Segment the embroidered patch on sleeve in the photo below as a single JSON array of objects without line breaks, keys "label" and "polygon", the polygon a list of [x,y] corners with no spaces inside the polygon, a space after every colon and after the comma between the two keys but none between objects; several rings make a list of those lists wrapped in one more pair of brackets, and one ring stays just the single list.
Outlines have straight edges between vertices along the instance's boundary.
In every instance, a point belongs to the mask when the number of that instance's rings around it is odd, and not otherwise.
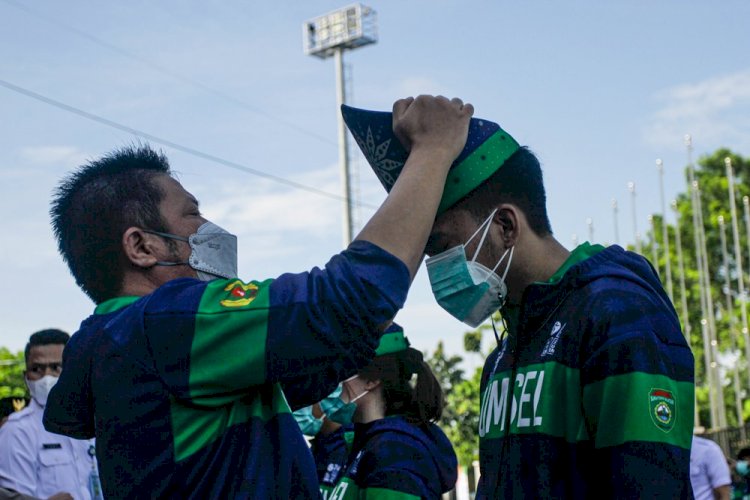
[{"label": "embroidered patch on sleeve", "polygon": [[229,283],[224,289],[224,291],[229,292],[229,298],[222,299],[219,303],[223,306],[229,308],[234,307],[241,307],[246,306],[252,302],[256,297],[258,292],[258,287],[252,283],[246,284],[239,280],[236,280]]},{"label": "embroidered patch on sleeve", "polygon": [[658,428],[665,432],[671,431],[674,426],[676,415],[676,410],[675,397],[671,391],[657,388],[653,388],[649,393],[649,409],[652,420]]}]

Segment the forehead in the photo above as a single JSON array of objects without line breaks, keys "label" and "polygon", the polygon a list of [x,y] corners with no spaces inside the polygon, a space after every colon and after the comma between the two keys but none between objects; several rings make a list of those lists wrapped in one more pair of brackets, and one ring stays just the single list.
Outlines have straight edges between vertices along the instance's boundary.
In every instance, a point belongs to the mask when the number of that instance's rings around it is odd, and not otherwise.
[{"label": "forehead", "polygon": [[29,358],[26,360],[27,364],[37,363],[62,362],[62,354],[65,346],[61,344],[48,344],[46,345],[40,345],[32,346],[29,351]]},{"label": "forehead", "polygon": [[156,185],[161,189],[164,195],[162,203],[166,205],[183,204],[198,204],[197,199],[183,187],[179,181],[167,175],[160,175],[155,180]]},{"label": "forehead", "polygon": [[431,231],[425,251],[430,256],[463,243],[468,239],[475,230],[477,225],[474,219],[466,209],[451,208],[437,217]]}]

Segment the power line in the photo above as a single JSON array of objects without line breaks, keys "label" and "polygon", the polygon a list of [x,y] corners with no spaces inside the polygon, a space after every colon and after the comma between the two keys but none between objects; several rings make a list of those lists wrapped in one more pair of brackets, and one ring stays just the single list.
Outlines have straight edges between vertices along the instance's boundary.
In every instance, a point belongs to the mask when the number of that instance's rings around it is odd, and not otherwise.
[{"label": "power line", "polygon": [[[345,201],[344,197],[294,181],[289,180],[282,177],[271,174],[192,148],[116,122],[42,95],[4,80],[0,79],[0,86],[47,104],[96,122],[128,133],[191,155],[257,176],[269,179],[282,184],[340,201]],[[348,200],[350,204],[373,209],[379,208],[370,204]]]},{"label": "power line", "polygon": [[162,67],[147,59],[130,52],[51,17],[12,0],[0,0],[5,3],[45,21],[75,34],[109,50],[136,61],[155,71],[166,75],[170,77],[193,86],[266,118],[280,123],[298,132],[333,146],[338,146],[336,142],[326,137],[306,129],[292,122],[279,117],[253,105],[182,74]]}]

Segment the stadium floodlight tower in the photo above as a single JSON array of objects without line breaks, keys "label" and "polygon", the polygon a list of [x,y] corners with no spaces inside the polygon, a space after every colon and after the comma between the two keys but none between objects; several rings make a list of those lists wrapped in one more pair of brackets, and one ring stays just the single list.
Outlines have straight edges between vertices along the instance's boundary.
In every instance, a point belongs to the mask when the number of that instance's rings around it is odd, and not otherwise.
[{"label": "stadium floodlight tower", "polygon": [[376,11],[362,4],[353,4],[305,22],[303,26],[304,53],[324,59],[333,56],[335,60],[336,78],[339,156],[344,200],[344,247],[348,246],[353,237],[352,210],[347,134],[340,108],[345,102],[346,91],[345,86],[343,56],[344,51],[358,48],[377,42],[377,25]]}]

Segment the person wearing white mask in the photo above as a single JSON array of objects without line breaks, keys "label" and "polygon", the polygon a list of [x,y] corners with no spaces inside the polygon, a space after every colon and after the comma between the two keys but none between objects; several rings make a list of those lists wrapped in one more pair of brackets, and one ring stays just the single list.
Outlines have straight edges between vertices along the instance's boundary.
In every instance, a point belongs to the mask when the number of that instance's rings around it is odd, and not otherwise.
[{"label": "person wearing white mask", "polygon": [[57,382],[62,370],[63,349],[70,337],[68,333],[55,329],[45,329],[32,334],[25,349],[25,380],[31,395],[31,400],[27,407],[10,415],[6,424],[0,428],[0,487],[39,498],[74,498],[83,500],[101,498],[98,482],[93,439],[79,440],[46,431],[43,425],[42,418],[50,390]]},{"label": "person wearing white mask", "polygon": [[[360,231],[352,243],[322,266],[307,271],[270,276],[252,250],[268,244],[267,237],[246,226],[246,275],[238,273],[238,238],[207,219],[200,211],[197,199],[174,177],[167,156],[146,145],[124,147],[90,161],[69,173],[58,185],[50,211],[59,249],[78,285],[96,304],[93,314],[84,320],[65,350],[63,375],[52,391],[43,422],[48,430],[78,438],[97,437],[102,487],[107,498],[315,498],[320,492],[313,458],[291,411],[319,401],[373,358],[381,332],[401,307],[420,263],[450,163],[463,146],[473,107],[456,98],[420,96],[395,101],[393,127],[412,147],[398,186]],[[249,193],[230,204],[231,217],[259,211],[265,202]],[[288,206],[289,213],[310,208],[296,201]],[[205,170],[206,180],[221,173]]]},{"label": "person wearing white mask", "polygon": [[[678,316],[652,265],[642,256],[615,245],[605,247],[588,241],[569,251],[554,237],[548,215],[541,165],[535,155],[492,121],[472,118],[466,145],[451,167],[426,249],[426,265],[435,299],[444,310],[473,329],[499,312],[503,322],[502,338],[495,329],[497,345],[484,364],[480,388],[479,447],[480,478],[476,498],[690,498],[689,468],[694,396],[694,358],[682,332]],[[382,184],[390,191],[397,177],[407,148],[392,147],[399,139],[383,125],[391,120],[390,113],[345,108],[344,117],[353,135]],[[559,197],[582,197],[578,178],[560,185]],[[585,139],[568,147],[585,149]]]}]

